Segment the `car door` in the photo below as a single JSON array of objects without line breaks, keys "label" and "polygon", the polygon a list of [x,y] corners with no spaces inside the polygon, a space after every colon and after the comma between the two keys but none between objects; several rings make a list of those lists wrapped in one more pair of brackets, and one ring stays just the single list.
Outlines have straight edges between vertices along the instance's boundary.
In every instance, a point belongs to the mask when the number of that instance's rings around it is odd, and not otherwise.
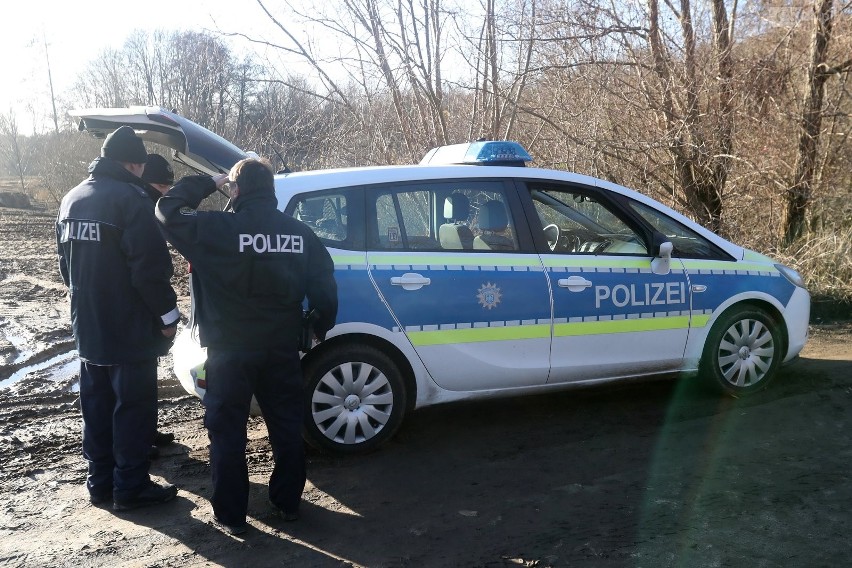
[{"label": "car door", "polygon": [[395,331],[406,334],[436,384],[451,391],[469,391],[545,384],[549,368],[551,313],[549,291],[542,264],[531,243],[529,232],[518,234],[512,211],[519,203],[513,188],[500,181],[447,181],[441,180],[371,188],[367,193],[368,243],[367,260],[371,279],[398,322]]},{"label": "car door", "polygon": [[531,231],[540,228],[537,242],[553,296],[553,336],[550,383],[601,379],[670,371],[681,368],[690,322],[690,291],[684,267],[678,259],[663,262],[652,254],[649,234],[636,219],[625,213],[601,191],[593,187],[545,182],[529,182],[526,189],[532,205],[528,208]]}]

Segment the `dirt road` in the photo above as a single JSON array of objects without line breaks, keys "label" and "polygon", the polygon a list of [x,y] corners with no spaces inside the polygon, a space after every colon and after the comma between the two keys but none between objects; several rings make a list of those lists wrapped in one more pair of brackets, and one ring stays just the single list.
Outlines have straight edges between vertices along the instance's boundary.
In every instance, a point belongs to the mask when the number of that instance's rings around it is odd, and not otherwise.
[{"label": "dirt road", "polygon": [[249,462],[251,475],[250,530],[243,538],[227,536],[212,527],[207,443],[199,401],[185,396],[170,372],[168,358],[161,365],[160,426],[178,437],[153,464],[152,474],[181,488],[177,500],[164,506],[121,514],[89,504],[84,486],[85,465],[80,454],[80,415],[74,404],[75,366],[68,337],[67,300],[55,271],[50,215],[0,210],[0,386],[0,565],[21,566],[591,566],[595,567],[838,566],[848,565],[852,486],[848,481],[852,450],[852,322],[816,326],[801,359],[785,368],[772,389],[745,400],[720,399],[687,380],[646,383],[541,396],[425,409],[410,416],[397,438],[374,454],[345,460],[311,453],[302,520],[286,524],[271,515],[264,483],[272,467],[265,427],[259,419],[250,424]]}]

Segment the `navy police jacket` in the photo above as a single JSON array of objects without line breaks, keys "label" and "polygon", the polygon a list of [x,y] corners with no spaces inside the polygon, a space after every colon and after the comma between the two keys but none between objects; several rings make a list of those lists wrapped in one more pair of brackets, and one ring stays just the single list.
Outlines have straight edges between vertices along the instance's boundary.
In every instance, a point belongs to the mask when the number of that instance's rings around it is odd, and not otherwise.
[{"label": "navy police jacket", "polygon": [[167,246],[152,212],[151,199],[142,188],[143,182],[115,161],[99,157],[89,167],[90,177],[66,194],[62,200],[56,224],[56,235],[61,276],[70,291],[72,328],[80,358],[93,364],[108,365],[138,362],[152,359],[167,352],[171,341],[162,336],[161,329],[176,324],[180,316],[176,303],[176,295],[169,283],[174,270]]},{"label": "navy police jacket", "polygon": [[313,326],[320,338],[334,325],[337,313],[337,290],[332,259],[320,240],[305,224],[278,210],[276,197],[270,193],[246,193],[234,202],[234,212],[197,211],[200,202],[217,189],[209,176],[190,176],[182,179],[157,203],[156,212],[168,240],[190,262],[193,288],[194,316],[198,321],[200,345],[220,349],[263,349],[275,347],[298,348],[304,300],[308,300],[308,308],[317,310],[319,317]]}]

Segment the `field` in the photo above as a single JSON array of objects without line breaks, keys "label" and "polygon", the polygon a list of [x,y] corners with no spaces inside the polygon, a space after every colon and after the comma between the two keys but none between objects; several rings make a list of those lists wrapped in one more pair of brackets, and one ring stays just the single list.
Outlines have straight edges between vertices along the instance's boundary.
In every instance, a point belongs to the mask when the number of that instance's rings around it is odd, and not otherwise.
[{"label": "field", "polygon": [[[430,408],[413,414],[394,441],[368,456],[341,459],[310,452],[303,519],[286,524],[273,516],[266,499],[266,480],[273,466],[263,420],[251,419],[247,452],[251,477],[250,530],[244,537],[229,537],[212,526],[207,441],[199,402],[181,391],[165,357],[160,366],[160,428],[178,436],[152,465],[153,476],[179,486],[178,498],[168,505],[121,514],[89,504],[84,486],[86,467],[81,455],[81,420],[74,390],[77,372],[69,326],[67,295],[56,268],[51,210],[0,208],[0,490],[0,564],[14,566],[488,566],[700,567],[723,566],[840,566],[848,564],[851,488],[847,478],[852,451],[852,322],[813,325],[802,359],[784,368],[774,387],[746,400],[721,399],[688,380],[644,383],[615,388],[579,390],[562,394]],[[174,259],[183,313],[188,308],[183,260]]]}]

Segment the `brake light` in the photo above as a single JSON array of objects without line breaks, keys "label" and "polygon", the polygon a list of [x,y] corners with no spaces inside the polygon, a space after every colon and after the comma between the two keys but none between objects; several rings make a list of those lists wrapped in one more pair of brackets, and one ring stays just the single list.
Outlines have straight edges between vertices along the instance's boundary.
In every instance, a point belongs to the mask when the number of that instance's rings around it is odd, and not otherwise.
[{"label": "brake light", "polygon": [[169,116],[162,114],[166,111],[161,111],[158,113],[148,113],[147,115],[150,120],[164,124],[179,127],[179,123]]}]

